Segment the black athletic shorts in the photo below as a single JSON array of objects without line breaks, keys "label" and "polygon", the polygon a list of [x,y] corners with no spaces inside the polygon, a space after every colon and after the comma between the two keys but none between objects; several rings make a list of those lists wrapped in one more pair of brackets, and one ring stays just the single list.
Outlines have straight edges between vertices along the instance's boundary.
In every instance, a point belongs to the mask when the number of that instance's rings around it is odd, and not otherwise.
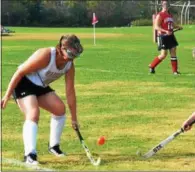
[{"label": "black athletic shorts", "polygon": [[161,49],[165,50],[173,48],[179,45],[178,44],[178,43],[174,35],[175,34],[170,35],[161,35],[157,37],[158,47],[159,52]]},{"label": "black athletic shorts", "polygon": [[20,81],[16,87],[13,92],[13,95],[14,99],[17,99],[25,97],[29,95],[33,95],[37,96],[37,97],[53,91],[54,91],[53,89],[48,86],[46,87],[42,87],[37,85],[33,83],[25,76],[20,80]]}]

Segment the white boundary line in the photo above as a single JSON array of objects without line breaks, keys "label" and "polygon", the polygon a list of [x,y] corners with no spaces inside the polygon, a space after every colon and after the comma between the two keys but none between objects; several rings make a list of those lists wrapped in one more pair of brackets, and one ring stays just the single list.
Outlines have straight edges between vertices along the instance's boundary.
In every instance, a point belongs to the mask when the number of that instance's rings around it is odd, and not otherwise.
[{"label": "white boundary line", "polygon": [[43,168],[37,165],[33,165],[27,164],[18,160],[5,158],[2,158],[2,163],[6,163],[14,165],[28,168],[33,170],[42,171],[57,171],[53,169]]},{"label": "white boundary line", "polygon": [[[111,70],[101,69],[87,68],[81,67],[77,67],[76,70],[83,70],[94,71],[98,72],[113,73],[121,73],[132,74],[141,75],[145,75],[144,73],[138,72],[133,72],[129,71],[131,72],[121,71],[120,72]],[[15,65],[19,66],[21,64],[17,63],[13,63],[8,62],[1,64],[4,65],[2,64],[10,65]],[[195,76],[195,73],[189,73],[183,74],[182,72],[181,76]],[[159,76],[160,75],[171,75],[171,73],[169,74],[161,73],[163,74],[157,73],[159,74],[155,74]]]},{"label": "white boundary line", "polygon": [[[103,69],[97,69],[91,68],[77,67],[76,70],[85,70],[98,72],[113,73],[122,73],[131,74],[142,75],[146,75],[144,73],[138,72],[133,72],[129,71],[131,72],[122,71],[118,72],[118,71],[107,70]],[[187,73],[185,74],[181,73],[181,76],[195,76],[195,73]],[[170,76],[174,74],[169,73],[171,74],[167,74],[163,73],[162,74],[158,73],[159,74],[154,74],[154,76],[160,75],[164,76],[162,75],[170,75]],[[149,71],[148,74],[150,75]],[[152,73],[151,75],[153,75]]]}]

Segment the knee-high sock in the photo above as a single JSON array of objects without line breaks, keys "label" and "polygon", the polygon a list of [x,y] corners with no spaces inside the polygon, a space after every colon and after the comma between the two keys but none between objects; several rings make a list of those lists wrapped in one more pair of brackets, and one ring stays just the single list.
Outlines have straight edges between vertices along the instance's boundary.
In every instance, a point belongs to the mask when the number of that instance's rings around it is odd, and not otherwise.
[{"label": "knee-high sock", "polygon": [[23,138],[24,144],[25,156],[29,154],[29,153],[33,153],[36,154],[36,143],[38,126],[36,122],[35,124],[35,122],[30,120],[26,120],[24,123],[23,128]]},{"label": "knee-high sock", "polygon": [[65,115],[58,116],[54,115],[52,115],[50,125],[50,137],[49,146],[52,147],[58,144],[60,144],[60,140],[64,126],[66,118]]},{"label": "knee-high sock", "polygon": [[154,68],[160,63],[161,63],[162,60],[157,57],[159,56],[155,57],[151,64],[150,63],[149,67]]},{"label": "knee-high sock", "polygon": [[178,64],[177,57],[171,57],[171,61],[172,69],[173,72],[177,72],[178,70]]}]

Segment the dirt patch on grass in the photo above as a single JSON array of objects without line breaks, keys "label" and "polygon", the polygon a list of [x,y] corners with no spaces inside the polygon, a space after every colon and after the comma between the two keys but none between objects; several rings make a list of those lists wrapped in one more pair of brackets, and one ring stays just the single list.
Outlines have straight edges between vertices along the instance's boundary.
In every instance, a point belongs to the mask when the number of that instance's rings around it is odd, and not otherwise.
[{"label": "dirt patch on grass", "polygon": [[93,90],[109,88],[109,89],[114,88],[126,87],[128,88],[132,86],[138,87],[139,86],[147,87],[151,86],[152,87],[156,86],[160,86],[164,84],[160,82],[143,82],[129,81],[123,82],[125,81],[111,81],[109,82],[95,82],[89,85],[79,84],[77,84],[77,88],[84,88],[85,90],[89,88],[91,89],[89,90]]}]

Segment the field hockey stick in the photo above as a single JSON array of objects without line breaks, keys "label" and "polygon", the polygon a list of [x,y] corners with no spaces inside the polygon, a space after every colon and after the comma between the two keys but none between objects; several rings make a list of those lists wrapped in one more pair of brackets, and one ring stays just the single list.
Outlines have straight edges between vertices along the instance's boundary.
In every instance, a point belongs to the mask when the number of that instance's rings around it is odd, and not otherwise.
[{"label": "field hockey stick", "polygon": [[183,29],[179,28],[174,30],[173,29],[173,33],[179,31]]},{"label": "field hockey stick", "polygon": [[[184,129],[182,128],[180,129],[168,137],[157,145],[150,150],[145,154],[142,156],[145,158],[149,158],[154,155],[160,150],[164,147],[174,139],[182,133],[184,132]],[[195,123],[195,121],[193,121],[188,125],[191,126]]]},{"label": "field hockey stick", "polygon": [[[172,33],[174,33],[178,31],[183,30],[179,28],[172,31]],[[163,34],[165,35],[161,35],[164,36],[168,36],[168,34]]]},{"label": "field hockey stick", "polygon": [[92,155],[89,150],[89,149],[85,143],[83,138],[78,128],[75,129],[75,130],[78,136],[82,146],[84,149],[88,158],[90,161],[92,165],[96,166],[100,165],[101,161],[100,157],[96,160],[98,161],[95,161]]},{"label": "field hockey stick", "polygon": [[[172,31],[174,32],[171,33],[174,33],[183,29],[179,28]],[[167,36],[169,35],[167,34],[163,34],[165,35],[161,35],[162,37]],[[154,41],[157,43],[158,41]],[[157,37],[159,37],[158,35]],[[155,39],[157,40],[157,38]]]}]

